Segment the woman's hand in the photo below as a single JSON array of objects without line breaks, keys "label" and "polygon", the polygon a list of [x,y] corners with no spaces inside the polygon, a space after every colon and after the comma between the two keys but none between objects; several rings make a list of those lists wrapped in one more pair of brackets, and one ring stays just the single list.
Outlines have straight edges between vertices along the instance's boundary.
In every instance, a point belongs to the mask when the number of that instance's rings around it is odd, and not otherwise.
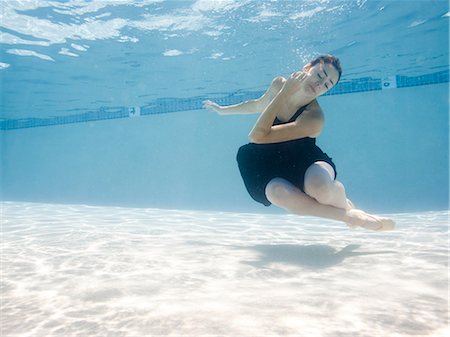
[{"label": "woman's hand", "polygon": [[308,78],[308,74],[302,71],[298,71],[291,74],[284,84],[281,90],[280,94],[284,96],[285,99],[294,102],[304,102],[305,98],[309,98],[313,96],[307,86],[306,79]]},{"label": "woman's hand", "polygon": [[212,110],[220,114],[221,114],[222,109],[223,107],[216,103],[210,100],[207,100],[203,101],[203,108]]}]

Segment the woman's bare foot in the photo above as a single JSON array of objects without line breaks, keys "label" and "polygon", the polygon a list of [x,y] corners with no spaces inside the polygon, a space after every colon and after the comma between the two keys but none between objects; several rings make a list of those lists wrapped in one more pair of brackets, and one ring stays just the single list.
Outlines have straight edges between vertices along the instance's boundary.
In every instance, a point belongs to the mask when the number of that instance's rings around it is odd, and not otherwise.
[{"label": "woman's bare foot", "polygon": [[378,231],[386,231],[393,230],[395,226],[395,222],[390,219],[371,215],[361,210],[352,208],[354,209],[347,210],[346,214],[346,218],[345,222],[352,228],[358,227],[362,227],[368,229]]}]

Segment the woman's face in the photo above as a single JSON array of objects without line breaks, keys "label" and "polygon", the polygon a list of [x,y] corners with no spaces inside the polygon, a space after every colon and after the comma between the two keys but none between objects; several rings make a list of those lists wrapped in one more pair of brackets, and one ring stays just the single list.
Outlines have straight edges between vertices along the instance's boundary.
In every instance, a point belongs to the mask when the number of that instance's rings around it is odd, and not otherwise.
[{"label": "woman's face", "polygon": [[311,67],[305,71],[308,76],[306,79],[307,90],[308,90],[316,97],[321,95],[333,87],[337,82],[339,78],[339,74],[335,67],[328,63],[319,63]]}]

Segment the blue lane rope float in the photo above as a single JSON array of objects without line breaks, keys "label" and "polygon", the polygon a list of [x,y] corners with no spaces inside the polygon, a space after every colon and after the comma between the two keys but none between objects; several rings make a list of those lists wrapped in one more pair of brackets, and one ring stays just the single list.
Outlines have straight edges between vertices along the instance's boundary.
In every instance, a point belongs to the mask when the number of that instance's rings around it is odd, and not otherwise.
[{"label": "blue lane rope float", "polygon": [[[0,120],[0,130],[9,130],[47,126],[98,121],[103,120],[126,118],[131,118],[150,115],[197,110],[202,109],[203,101],[214,96],[214,100],[221,105],[229,105],[252,99],[256,99],[262,95],[264,91],[250,91],[240,90],[235,92],[185,98],[159,98],[143,106],[137,107],[102,107],[97,110],[76,114],[60,116],[39,118],[4,119]],[[449,70],[445,70],[439,72],[417,76],[403,76],[399,75],[386,77],[381,79],[369,77],[349,80],[341,80],[335,87],[324,95],[327,96],[372,91],[445,83],[449,83]]]}]

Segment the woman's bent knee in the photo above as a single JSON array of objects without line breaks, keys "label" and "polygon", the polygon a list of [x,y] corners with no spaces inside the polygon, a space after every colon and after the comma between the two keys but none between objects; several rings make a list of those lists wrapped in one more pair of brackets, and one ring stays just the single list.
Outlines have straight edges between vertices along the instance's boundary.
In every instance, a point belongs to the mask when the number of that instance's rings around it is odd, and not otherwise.
[{"label": "woman's bent knee", "polygon": [[266,185],[265,192],[267,199],[271,202],[275,204],[278,204],[280,200],[282,200],[288,197],[288,196],[291,192],[293,187],[293,185],[286,180],[281,178],[274,178]]},{"label": "woman's bent knee", "polygon": [[315,198],[322,196],[324,197],[329,194],[332,190],[333,181],[326,177],[322,176],[315,175],[313,176],[305,177],[304,185],[304,189],[305,193]]},{"label": "woman's bent knee", "polygon": [[319,165],[315,164],[310,166],[305,174],[304,185],[304,189],[305,193],[322,203],[328,201],[333,198],[333,187],[334,181],[329,172]]},{"label": "woman's bent knee", "polygon": [[317,175],[315,176],[311,176],[307,180],[305,176],[305,187],[304,189],[306,194],[315,199],[321,204],[330,205],[341,208],[346,206],[346,202],[345,189],[343,185],[338,181],[324,178]]}]

